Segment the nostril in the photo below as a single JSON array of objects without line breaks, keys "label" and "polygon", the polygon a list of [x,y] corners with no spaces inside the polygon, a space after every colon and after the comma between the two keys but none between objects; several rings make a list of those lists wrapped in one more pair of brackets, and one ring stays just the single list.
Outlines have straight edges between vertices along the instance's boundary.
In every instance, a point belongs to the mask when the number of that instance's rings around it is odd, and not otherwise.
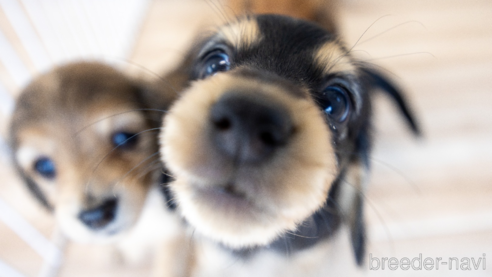
[{"label": "nostril", "polygon": [[112,198],[107,200],[97,207],[84,211],[79,214],[79,218],[85,225],[94,230],[98,229],[102,229],[115,219],[116,215],[117,204],[118,202],[116,198]]},{"label": "nostril", "polygon": [[278,140],[275,139],[272,133],[268,132],[263,132],[259,134],[259,138],[261,142],[268,146],[275,146],[278,144]]},{"label": "nostril", "polygon": [[225,131],[231,128],[232,123],[231,122],[228,118],[224,117],[221,118],[217,120],[214,120],[214,124],[217,129],[221,131]]}]

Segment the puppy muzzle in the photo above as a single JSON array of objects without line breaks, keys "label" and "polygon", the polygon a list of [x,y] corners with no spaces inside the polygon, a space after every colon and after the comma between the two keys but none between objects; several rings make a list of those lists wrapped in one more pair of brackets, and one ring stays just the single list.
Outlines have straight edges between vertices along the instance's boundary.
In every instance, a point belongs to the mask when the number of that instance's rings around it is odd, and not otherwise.
[{"label": "puppy muzzle", "polygon": [[118,206],[118,198],[109,198],[101,204],[96,207],[82,211],[78,217],[85,225],[91,229],[96,230],[102,229],[107,226],[112,222],[113,222],[116,217],[117,210]]},{"label": "puppy muzzle", "polygon": [[166,117],[160,143],[163,161],[176,179],[170,186],[175,196],[181,212],[188,222],[203,234],[234,248],[267,244],[287,230],[294,230],[296,226],[323,204],[336,172],[336,161],[331,142],[331,134],[327,127],[322,113],[304,89],[288,85],[278,77],[260,76],[242,71],[224,72],[203,80],[196,81],[173,106]]}]

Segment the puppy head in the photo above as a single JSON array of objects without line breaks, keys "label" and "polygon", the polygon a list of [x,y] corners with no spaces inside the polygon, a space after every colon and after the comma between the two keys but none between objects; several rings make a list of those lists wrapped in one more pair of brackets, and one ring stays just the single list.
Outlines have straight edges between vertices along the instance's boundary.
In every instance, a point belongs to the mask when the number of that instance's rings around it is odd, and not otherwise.
[{"label": "puppy head", "polygon": [[316,25],[282,16],[263,15],[240,19],[236,22],[223,26],[190,53],[194,60],[189,71],[191,84],[171,109],[165,120],[160,139],[162,158],[176,179],[171,186],[183,215],[198,232],[234,248],[265,245],[286,232],[295,230],[297,225],[310,216],[324,204],[332,183],[350,159],[345,154],[353,150],[357,130],[368,115],[369,108],[365,93],[361,88],[357,67],[335,36]]},{"label": "puppy head", "polygon": [[142,97],[142,88],[133,81],[110,67],[96,63],[75,63],[60,67],[36,79],[23,91],[18,100],[11,127],[11,139],[15,162],[26,183],[44,205],[54,212],[57,222],[69,238],[80,241],[105,240],[128,229],[136,221],[143,205],[148,189],[157,177],[155,168],[158,164],[154,157],[157,150],[157,144],[154,133],[144,131],[160,124],[151,120],[145,110],[145,101]]}]

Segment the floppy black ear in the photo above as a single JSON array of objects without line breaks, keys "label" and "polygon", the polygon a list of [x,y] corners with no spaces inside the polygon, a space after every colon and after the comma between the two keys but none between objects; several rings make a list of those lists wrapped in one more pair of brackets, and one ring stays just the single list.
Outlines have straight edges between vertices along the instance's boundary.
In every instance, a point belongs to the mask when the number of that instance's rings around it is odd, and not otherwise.
[{"label": "floppy black ear", "polygon": [[358,266],[362,266],[364,262],[366,253],[366,233],[364,217],[364,198],[366,177],[368,169],[357,157],[347,168],[343,175],[340,183],[334,185],[338,185],[338,191],[333,199],[337,203],[336,205],[342,219],[349,229],[350,235],[350,239],[355,259]]},{"label": "floppy black ear", "polygon": [[403,94],[399,88],[387,77],[379,71],[375,69],[366,66],[361,69],[367,79],[369,85],[373,88],[378,88],[393,100],[404,117],[413,133],[417,136],[421,136],[421,131],[416,120],[414,115],[408,105]]},{"label": "floppy black ear", "polygon": [[350,228],[352,245],[357,265],[362,266],[365,257],[366,251],[366,234],[365,223],[363,213],[363,201],[362,196],[359,194],[355,196],[354,205],[355,212],[354,217],[352,220]]},{"label": "floppy black ear", "polygon": [[367,188],[368,174],[370,167],[370,162],[369,155],[371,148],[371,125],[368,119],[361,127],[355,140],[355,148],[353,154],[347,166],[341,174],[341,181],[339,185],[336,201],[337,201],[341,216],[349,228],[350,235],[350,239],[355,259],[358,266],[362,266],[366,256],[366,243],[367,245],[364,210],[365,194]]}]

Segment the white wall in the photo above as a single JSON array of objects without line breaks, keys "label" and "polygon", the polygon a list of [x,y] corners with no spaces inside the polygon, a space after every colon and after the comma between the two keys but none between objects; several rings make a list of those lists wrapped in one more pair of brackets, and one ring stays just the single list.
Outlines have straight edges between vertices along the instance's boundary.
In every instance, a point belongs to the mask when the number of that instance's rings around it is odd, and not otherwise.
[{"label": "white wall", "polygon": [[25,86],[34,75],[49,69],[54,65],[80,59],[98,59],[114,64],[128,58],[131,51],[139,29],[149,6],[151,0],[0,0],[0,113],[5,116],[11,112],[13,105],[13,99],[20,89]]}]

